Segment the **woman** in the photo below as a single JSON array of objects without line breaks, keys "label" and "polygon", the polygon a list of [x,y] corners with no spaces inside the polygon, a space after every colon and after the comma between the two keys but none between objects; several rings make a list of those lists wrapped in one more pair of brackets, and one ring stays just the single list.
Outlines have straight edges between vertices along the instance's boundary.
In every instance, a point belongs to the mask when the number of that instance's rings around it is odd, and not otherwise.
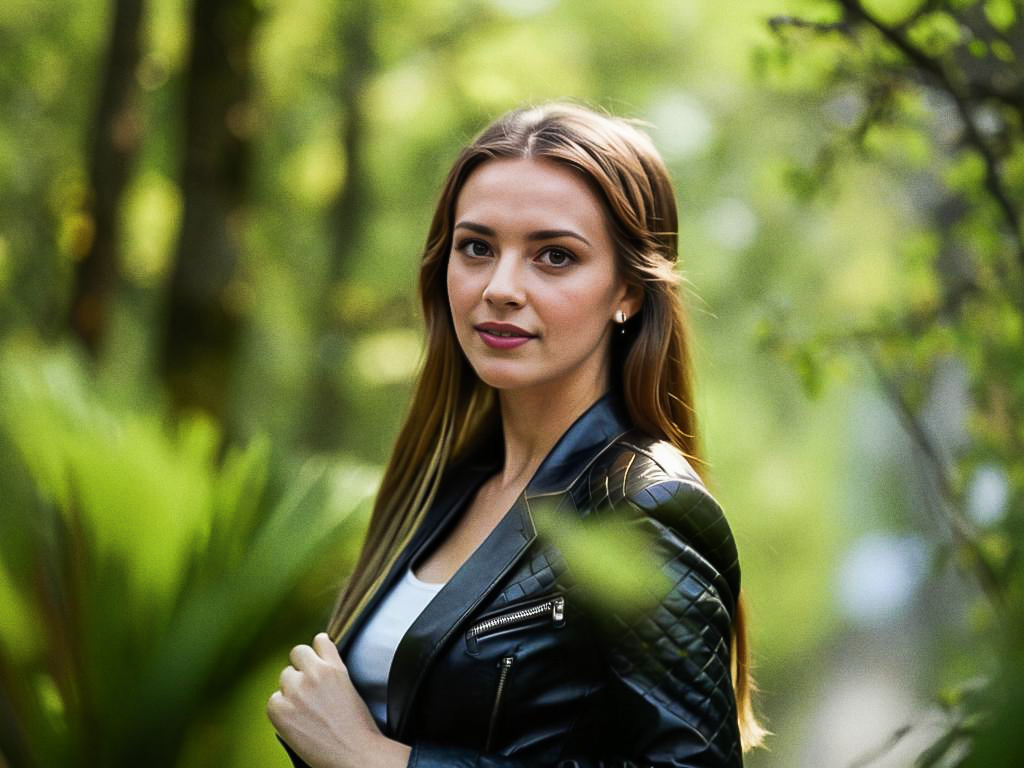
[{"label": "woman", "polygon": [[[736,548],[724,516],[700,480],[685,318],[678,297],[676,209],[669,175],[649,139],[630,124],[574,105],[552,105],[510,113],[485,130],[454,164],[436,209],[422,262],[420,288],[428,335],[426,363],[379,492],[362,553],[325,633],[293,651],[267,712],[298,766],[369,766],[741,766],[743,750],[760,742],[763,733],[753,716]],[[604,520],[643,534],[643,562],[653,563],[663,580],[634,610],[609,610],[551,537],[536,534],[542,510],[556,530],[583,531]]]}]

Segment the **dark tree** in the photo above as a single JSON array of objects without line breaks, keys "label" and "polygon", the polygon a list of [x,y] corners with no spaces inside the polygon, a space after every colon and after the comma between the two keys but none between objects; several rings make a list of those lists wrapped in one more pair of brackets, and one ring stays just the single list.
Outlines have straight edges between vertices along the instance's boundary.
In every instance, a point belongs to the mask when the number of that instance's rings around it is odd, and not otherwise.
[{"label": "dark tree", "polygon": [[[331,288],[345,278],[365,235],[365,223],[371,216],[371,185],[365,165],[364,151],[366,123],[363,106],[364,91],[376,65],[371,38],[373,33],[372,14],[368,3],[352,4],[342,23],[338,36],[339,47],[344,53],[344,72],[338,88],[339,102],[345,117],[342,140],[346,161],[345,183],[328,207],[330,255],[326,279],[318,301],[324,309],[318,315],[320,325],[316,334],[319,346],[325,352],[340,347],[333,341],[346,333],[331,308]],[[312,384],[311,407],[307,423],[306,442],[314,448],[327,448],[336,445],[341,428],[339,416],[348,410],[332,373],[338,362],[332,354],[317,354]]]},{"label": "dark tree", "polygon": [[141,121],[136,74],[140,56],[139,36],[143,13],[143,0],[116,0],[112,29],[99,99],[95,114],[90,161],[90,212],[93,225],[93,236],[86,255],[76,264],[74,285],[70,310],[70,327],[94,357],[98,352],[107,320],[111,298],[117,284],[119,251],[117,228],[119,205],[134,167],[143,132]]},{"label": "dark tree", "polygon": [[183,219],[168,297],[162,364],[165,382],[177,407],[198,407],[219,418],[224,415],[227,385],[241,323],[240,313],[230,300],[230,286],[236,274],[242,250],[243,215],[249,155],[249,139],[252,128],[249,109],[251,41],[258,13],[252,0],[198,0],[193,3],[190,23],[192,44],[185,87],[185,131],[182,184],[184,200]]}]

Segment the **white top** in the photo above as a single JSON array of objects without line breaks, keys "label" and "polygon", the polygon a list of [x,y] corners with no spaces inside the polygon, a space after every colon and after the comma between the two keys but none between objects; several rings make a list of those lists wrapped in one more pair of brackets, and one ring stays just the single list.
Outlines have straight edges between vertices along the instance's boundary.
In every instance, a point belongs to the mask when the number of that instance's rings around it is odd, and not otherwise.
[{"label": "white top", "polygon": [[399,643],[407,631],[444,584],[424,582],[415,576],[410,567],[405,575],[381,601],[373,615],[369,618],[351,644],[346,662],[351,679],[367,704],[378,726],[383,729],[386,723],[387,683],[392,662]]}]

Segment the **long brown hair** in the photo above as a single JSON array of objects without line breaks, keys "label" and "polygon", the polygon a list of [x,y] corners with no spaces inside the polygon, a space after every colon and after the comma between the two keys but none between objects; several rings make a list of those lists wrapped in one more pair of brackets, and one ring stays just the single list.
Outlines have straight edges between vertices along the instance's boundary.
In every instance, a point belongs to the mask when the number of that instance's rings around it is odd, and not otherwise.
[{"label": "long brown hair", "polygon": [[[485,430],[494,429],[499,417],[494,392],[478,379],[458,346],[449,312],[446,279],[457,197],[470,174],[483,163],[496,158],[542,158],[577,170],[604,203],[615,242],[619,268],[627,281],[643,288],[642,310],[627,321],[627,335],[613,344],[613,384],[623,396],[633,423],[645,432],[673,443],[702,474],[691,374],[687,320],[679,294],[682,279],[676,271],[678,226],[674,190],[667,170],[649,137],[629,122],[574,105],[554,104],[510,112],[491,125],[460,154],[447,178],[435,210],[422,259],[419,287],[427,334],[425,364],[380,487],[361,554],[331,618],[328,631],[337,640],[372,597],[424,517],[435,496],[444,470]],[[765,733],[753,714],[744,602],[742,593],[733,626],[732,650],[733,672],[742,741],[746,750],[761,743]]]}]

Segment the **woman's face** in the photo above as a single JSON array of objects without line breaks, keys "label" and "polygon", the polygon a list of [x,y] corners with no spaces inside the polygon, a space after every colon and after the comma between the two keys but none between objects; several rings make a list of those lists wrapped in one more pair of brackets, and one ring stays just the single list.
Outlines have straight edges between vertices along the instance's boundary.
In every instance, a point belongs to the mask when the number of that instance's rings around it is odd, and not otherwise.
[{"label": "woman's face", "polygon": [[453,242],[447,269],[448,295],[457,338],[472,367],[484,382],[500,390],[526,390],[574,397],[599,396],[607,389],[612,321],[618,309],[630,316],[639,308],[640,291],[627,285],[619,275],[609,226],[602,204],[583,178],[565,167],[544,159],[504,159],[487,161],[470,174],[456,200]]}]

